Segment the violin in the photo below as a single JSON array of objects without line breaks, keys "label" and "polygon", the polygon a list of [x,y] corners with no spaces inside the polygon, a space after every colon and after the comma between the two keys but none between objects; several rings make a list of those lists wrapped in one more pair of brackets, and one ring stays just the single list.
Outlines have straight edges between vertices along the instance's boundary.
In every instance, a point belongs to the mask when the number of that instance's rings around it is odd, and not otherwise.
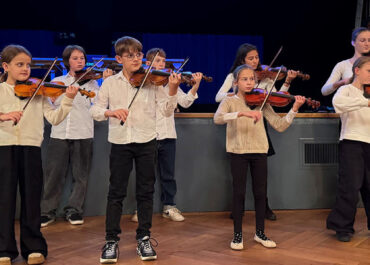
[{"label": "violin", "polygon": [[[36,95],[42,95],[48,97],[58,97],[65,92],[67,87],[63,82],[55,81],[51,82],[44,82],[41,86]],[[16,84],[14,89],[16,96],[23,98],[31,97],[35,91],[41,80],[36,78],[30,78],[24,82],[20,82]],[[95,93],[79,88],[79,92],[84,96],[91,98],[95,97]]]},{"label": "violin", "polygon": [[[283,92],[281,91],[279,92],[271,92],[271,93],[267,101],[271,106],[281,107],[285,107],[286,106],[295,99],[293,95],[291,95],[287,92]],[[265,98],[268,94],[267,90],[261,89],[257,89],[255,88],[251,91],[246,93],[245,96],[245,100],[248,105],[259,106],[264,102]],[[312,98],[307,98],[305,103],[307,104],[314,109],[316,109],[320,107],[320,102],[315,100],[310,99]]]},{"label": "violin", "polygon": [[[151,71],[148,76],[146,82],[146,84],[151,84],[157,86],[162,86],[167,84],[168,83],[168,79],[172,72],[172,69],[165,69],[161,70],[151,70]],[[141,68],[137,71],[136,71],[130,79],[130,82],[132,86],[137,87],[141,84],[145,76],[146,72],[145,68]],[[194,85],[195,81],[192,77],[192,73],[190,72],[179,72],[181,75],[181,81],[186,83],[188,85]],[[210,77],[204,76],[201,78],[207,82],[212,82],[214,78]]]},{"label": "violin", "polygon": [[[281,80],[281,79],[285,78],[289,70],[285,67],[283,66],[279,67],[269,68],[267,66],[263,66],[263,70],[255,70],[256,76],[257,74],[257,79],[260,81],[266,78],[275,79],[276,76],[279,70],[281,69],[281,70],[278,76],[277,80]],[[297,76],[303,80],[308,80],[310,79],[310,75],[302,73],[299,70]]]},{"label": "violin", "polygon": [[370,99],[370,84],[366,84],[362,85],[364,86],[364,94],[363,94],[365,98],[366,98]]}]

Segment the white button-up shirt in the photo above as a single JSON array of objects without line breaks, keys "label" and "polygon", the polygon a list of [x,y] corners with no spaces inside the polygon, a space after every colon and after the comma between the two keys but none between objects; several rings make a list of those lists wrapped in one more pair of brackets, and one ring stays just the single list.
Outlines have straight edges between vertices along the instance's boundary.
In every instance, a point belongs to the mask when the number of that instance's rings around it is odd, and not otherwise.
[{"label": "white button-up shirt", "polygon": [[[157,140],[161,140],[170,138],[172,139],[176,139],[177,137],[175,125],[174,114],[173,112],[170,117],[168,117],[164,116],[158,108],[157,109],[156,113],[157,117],[156,121],[157,121],[156,127],[157,133]],[[177,101],[180,106],[186,108],[190,107],[193,104],[194,100],[198,98],[198,97],[197,93],[195,96],[191,93],[190,89],[187,94],[185,93],[179,88],[177,94]],[[168,94],[169,90],[168,86],[164,87],[164,91]]]},{"label": "white button-up shirt", "polygon": [[[156,110],[157,106],[164,116],[172,116],[177,104],[176,96],[168,96],[164,91],[163,87],[149,85],[145,85],[138,93],[135,100],[130,108],[128,116],[124,125],[120,125],[120,120],[115,118],[109,119],[109,124],[108,141],[115,144],[144,143],[148,142],[156,138]],[[102,85],[95,103],[90,110],[90,112],[95,120],[100,121],[107,119],[104,114],[107,110],[107,106],[112,111],[119,109],[127,109],[138,88],[133,88],[122,72],[109,77],[104,81]]]},{"label": "white button-up shirt", "polygon": [[[84,139],[93,138],[94,134],[94,128],[93,119],[90,114],[89,110],[92,104],[93,99],[88,98],[78,93],[75,98],[73,102],[73,107],[69,114],[63,122],[56,126],[52,126],[51,133],[51,138],[64,139]],[[98,84],[95,80],[91,80],[84,85],[80,87],[89,91],[93,91],[97,95],[99,88]],[[53,81],[61,81],[67,86],[74,82],[76,78],[69,74],[62,76],[53,79]],[[59,106],[64,96],[64,94],[57,98],[54,104],[57,108]],[[73,84],[78,87],[78,84]]]}]

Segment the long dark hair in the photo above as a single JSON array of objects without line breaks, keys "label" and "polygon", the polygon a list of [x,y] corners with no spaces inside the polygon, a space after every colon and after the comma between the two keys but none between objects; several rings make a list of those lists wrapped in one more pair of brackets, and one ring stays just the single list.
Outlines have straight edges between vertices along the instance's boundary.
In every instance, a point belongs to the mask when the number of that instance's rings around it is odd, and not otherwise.
[{"label": "long dark hair", "polygon": [[[12,44],[7,46],[2,50],[2,51],[0,55],[1,57],[1,62],[4,63],[10,63],[18,54],[23,53],[27,55],[32,59],[32,56],[30,52],[24,47],[20,45],[16,45]],[[0,82],[4,82],[7,80],[8,74],[9,73],[5,72],[0,76]]]},{"label": "long dark hair", "polygon": [[349,81],[351,84],[354,81],[355,77],[355,68],[360,68],[365,64],[370,62],[370,57],[368,56],[362,56],[358,58],[354,63],[352,69],[353,74]]},{"label": "long dark hair", "polygon": [[[257,47],[253,45],[248,43],[244,43],[238,48],[235,59],[229,73],[233,73],[236,68],[241,65],[245,64],[245,58],[249,52],[254,50],[258,52]],[[262,69],[261,64],[259,61],[257,68],[257,70],[261,70]]]}]

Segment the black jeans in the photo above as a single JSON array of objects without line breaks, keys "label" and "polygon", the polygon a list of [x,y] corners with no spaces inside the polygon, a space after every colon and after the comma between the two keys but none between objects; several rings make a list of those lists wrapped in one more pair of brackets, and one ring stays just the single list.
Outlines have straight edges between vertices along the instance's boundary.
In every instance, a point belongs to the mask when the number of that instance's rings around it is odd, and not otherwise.
[{"label": "black jeans", "polygon": [[158,174],[160,180],[161,188],[161,200],[164,205],[175,205],[174,198],[176,194],[177,188],[175,177],[175,166],[176,144],[176,139],[165,139],[161,140],[158,140],[157,143],[158,152],[157,156]]},{"label": "black jeans", "polygon": [[66,140],[51,138],[50,139],[47,150],[47,162],[45,166],[44,187],[43,195],[41,203],[41,208],[42,214],[51,217],[55,217],[60,201],[68,171],[70,164],[72,171],[72,190],[67,204],[64,208],[65,215],[67,216],[73,213],[83,214],[83,206],[85,199],[89,174],[91,166],[92,157],[93,139]]},{"label": "black jeans", "polygon": [[0,257],[10,257],[12,260],[18,256],[14,227],[16,206],[17,188],[19,182],[19,188],[21,200],[20,231],[20,244],[22,256],[27,259],[28,255],[34,252],[42,253],[46,258],[47,254],[47,245],[45,240],[40,231],[40,204],[43,181],[41,155],[41,148],[32,146],[0,146],[0,170],[1,174],[0,181]]},{"label": "black jeans", "polygon": [[247,177],[247,173],[249,165],[251,170],[253,192],[256,215],[256,229],[264,230],[264,221],[266,204],[267,182],[267,154],[238,154],[230,153],[231,171],[233,179],[233,206],[232,211],[234,223],[234,232],[242,232],[242,221],[246,189]]},{"label": "black jeans", "polygon": [[335,204],[327,219],[327,228],[340,232],[354,233],[353,223],[354,224],[357,207],[359,191],[361,190],[363,200],[368,220],[368,227],[369,229],[370,190],[370,144],[358,141],[344,140],[339,143],[339,163],[337,195]]},{"label": "black jeans", "polygon": [[138,213],[138,227],[136,231],[136,238],[140,239],[146,236],[150,236],[150,229],[152,225],[153,202],[153,198],[155,179],[155,161],[157,144],[155,139],[146,143],[116,144],[112,144],[110,159],[110,169],[111,173],[106,214],[106,240],[119,240],[118,234],[121,234],[120,221],[122,210],[122,202],[127,194],[127,187],[130,173],[133,167],[133,161],[135,161],[136,179],[136,197]]}]

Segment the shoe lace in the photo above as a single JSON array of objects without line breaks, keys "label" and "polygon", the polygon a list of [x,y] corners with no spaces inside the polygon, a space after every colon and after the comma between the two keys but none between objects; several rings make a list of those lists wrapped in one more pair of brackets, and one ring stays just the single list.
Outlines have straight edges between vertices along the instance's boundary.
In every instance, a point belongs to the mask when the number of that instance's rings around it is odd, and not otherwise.
[{"label": "shoe lace", "polygon": [[263,231],[258,231],[256,234],[259,238],[265,241],[270,240],[264,233]]},{"label": "shoe lace", "polygon": [[144,249],[144,250],[148,251],[152,251],[154,245],[154,247],[157,247],[158,246],[158,242],[157,240],[153,238],[148,238],[150,239],[142,240],[140,243],[140,244]]},{"label": "shoe lace", "polygon": [[116,242],[108,242],[103,246],[102,250],[108,253],[109,254],[114,253],[116,249],[116,247],[118,243]]},{"label": "shoe lace", "polygon": [[233,244],[234,243],[241,243],[242,241],[242,233],[240,232],[234,232]]}]

